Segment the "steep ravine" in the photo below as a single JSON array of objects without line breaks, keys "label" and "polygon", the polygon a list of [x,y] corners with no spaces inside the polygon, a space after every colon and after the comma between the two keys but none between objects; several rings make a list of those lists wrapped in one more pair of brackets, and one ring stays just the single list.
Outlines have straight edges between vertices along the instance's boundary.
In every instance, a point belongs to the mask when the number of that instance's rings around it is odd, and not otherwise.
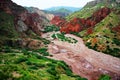
[{"label": "steep ravine", "polygon": [[107,74],[111,76],[112,78],[112,80],[120,80],[120,59],[115,57],[98,52],[95,51],[87,48],[84,44],[81,38],[77,37],[73,35],[67,34],[66,36],[72,37],[76,39],[77,40],[79,41],[75,44],[75,43],[72,44],[67,42],[63,42],[58,40],[53,40],[53,43],[49,45],[48,49],[49,53],[53,55],[53,56],[49,58],[51,58],[59,60],[62,60],[66,62],[70,67],[74,73],[86,78],[89,80],[98,80],[99,76],[103,74]]}]

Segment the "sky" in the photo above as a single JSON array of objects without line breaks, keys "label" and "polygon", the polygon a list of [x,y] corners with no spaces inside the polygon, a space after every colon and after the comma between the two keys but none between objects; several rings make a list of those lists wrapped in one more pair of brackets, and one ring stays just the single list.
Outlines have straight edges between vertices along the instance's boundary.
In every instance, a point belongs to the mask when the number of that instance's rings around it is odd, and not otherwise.
[{"label": "sky", "polygon": [[52,7],[61,6],[65,6],[78,7],[83,7],[87,2],[92,1],[94,0],[11,0],[14,2],[20,5],[30,7],[36,7],[40,9],[44,9]]}]

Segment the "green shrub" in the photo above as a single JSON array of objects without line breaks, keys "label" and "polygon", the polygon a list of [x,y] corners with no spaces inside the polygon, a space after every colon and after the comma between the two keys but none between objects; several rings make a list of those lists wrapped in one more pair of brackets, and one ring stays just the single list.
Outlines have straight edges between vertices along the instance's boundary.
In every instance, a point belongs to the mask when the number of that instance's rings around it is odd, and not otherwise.
[{"label": "green shrub", "polygon": [[56,63],[60,66],[62,66],[62,67],[65,71],[68,76],[72,76],[73,75],[71,70],[69,69],[68,65],[64,62],[61,63],[61,62]]},{"label": "green shrub", "polygon": [[12,48],[8,46],[4,46],[2,49],[3,52],[8,53],[13,52]]},{"label": "green shrub", "polygon": [[47,65],[44,64],[34,64],[36,67],[43,68]]},{"label": "green shrub", "polygon": [[38,58],[36,59],[42,59],[44,57],[39,55],[38,55],[34,55]]},{"label": "green shrub", "polygon": [[44,28],[44,32],[50,32],[55,31],[59,31],[61,29],[58,27],[53,25],[51,26],[47,26]]},{"label": "green shrub", "polygon": [[[48,58],[35,53],[34,51],[32,52],[26,50],[22,52],[25,52],[23,53],[30,52],[28,55],[21,53],[17,54],[13,56],[12,57],[11,53],[1,54],[0,61],[3,61],[4,59],[4,62],[0,62],[1,63],[0,66],[0,80],[6,80],[10,79],[15,80],[44,80],[42,79],[47,80],[45,79],[50,80],[57,80],[61,79],[62,80],[61,75],[65,75],[67,80],[67,78],[69,79],[70,77],[75,80],[85,80],[83,79],[78,76],[74,76],[74,75],[71,70],[70,70],[68,66],[64,61],[60,61],[51,59]],[[14,77],[13,74],[14,76],[13,72],[16,72],[18,75],[18,77]],[[48,50],[44,48],[40,50],[42,51],[41,52],[47,51]]]},{"label": "green shrub", "polygon": [[120,40],[119,40],[116,38],[114,38],[113,41],[115,44],[120,46]]},{"label": "green shrub", "polygon": [[79,78],[75,79],[76,80],[88,80],[85,78],[77,77]]},{"label": "green shrub", "polygon": [[[6,13],[4,12],[0,12],[0,38],[2,38],[2,40],[5,36],[7,38],[13,38],[18,37],[18,34],[15,28],[14,23],[14,16]],[[2,36],[4,35],[4,37]]]},{"label": "green shrub", "polygon": [[28,68],[31,69],[37,70],[39,68],[34,65],[31,66]]},{"label": "green shrub", "polygon": [[55,68],[54,64],[53,66],[50,66],[52,67],[48,69],[47,72],[51,74],[52,75],[56,76],[57,72],[55,69]]},{"label": "green shrub", "polygon": [[27,66],[28,65],[32,65],[32,62],[28,61],[26,61]]},{"label": "green shrub", "polygon": [[18,63],[24,62],[28,60],[26,57],[21,57],[19,58],[14,62],[18,64],[20,64]]},{"label": "green shrub", "polygon": [[39,51],[41,53],[43,53],[47,51],[47,48],[40,48]]},{"label": "green shrub", "polygon": [[89,48],[92,49],[91,42],[87,42],[85,45]]},{"label": "green shrub", "polygon": [[101,75],[99,79],[100,80],[111,80],[111,77],[108,75]]},{"label": "green shrub", "polygon": [[50,41],[44,38],[41,38],[41,40],[46,46],[46,44],[50,44]]},{"label": "green shrub", "polygon": [[44,56],[49,56],[49,53],[47,52],[47,48],[41,48],[37,51]]},{"label": "green shrub", "polygon": [[54,34],[51,36],[54,40],[56,37],[56,35]]},{"label": "green shrub", "polygon": [[107,47],[106,51],[102,51],[106,54],[107,54],[120,58],[120,49],[119,48],[115,48],[111,49],[110,47]]},{"label": "green shrub", "polygon": [[64,34],[64,33],[59,34],[61,33],[56,33],[58,34],[54,34],[51,36],[53,39],[57,39],[56,38],[62,41],[65,41],[71,43],[76,43],[79,42],[75,39],[70,37],[66,37]]},{"label": "green shrub", "polygon": [[10,77],[12,80],[16,79],[12,76],[12,72],[15,71],[20,70],[20,67],[16,65],[11,64],[7,64],[7,65],[0,66],[0,80],[8,80]]}]

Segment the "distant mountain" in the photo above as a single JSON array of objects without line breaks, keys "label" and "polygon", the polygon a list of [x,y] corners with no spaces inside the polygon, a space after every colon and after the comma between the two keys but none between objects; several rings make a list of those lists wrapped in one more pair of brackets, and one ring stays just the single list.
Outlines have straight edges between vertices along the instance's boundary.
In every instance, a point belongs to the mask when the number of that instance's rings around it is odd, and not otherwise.
[{"label": "distant mountain", "polygon": [[53,7],[45,9],[48,13],[51,13],[58,16],[63,16],[64,17],[72,13],[81,9],[82,8],[70,7],[61,6],[57,7]]},{"label": "distant mountain", "polygon": [[25,7],[28,11],[28,12],[32,13],[36,13],[45,18],[48,20],[51,20],[54,16],[54,15],[46,12],[46,11],[38,9],[39,8],[33,7]]},{"label": "distant mountain", "polygon": [[45,10],[50,11],[54,11],[58,10],[62,8],[66,9],[72,12],[77,11],[81,9],[81,6],[80,8],[74,7],[69,7],[63,6],[59,6],[57,7],[53,7],[45,9]]}]

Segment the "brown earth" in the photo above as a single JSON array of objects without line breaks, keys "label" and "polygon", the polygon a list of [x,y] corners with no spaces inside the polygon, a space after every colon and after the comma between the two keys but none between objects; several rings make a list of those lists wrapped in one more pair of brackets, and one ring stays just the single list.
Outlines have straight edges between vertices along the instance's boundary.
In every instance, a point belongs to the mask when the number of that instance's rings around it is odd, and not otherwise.
[{"label": "brown earth", "polygon": [[93,50],[87,48],[84,44],[81,38],[77,37],[73,35],[67,34],[66,36],[72,37],[76,39],[77,40],[79,41],[77,43],[73,43],[72,45],[72,43],[64,42],[58,40],[54,40],[52,41],[53,43],[48,46],[48,49],[49,53],[53,55],[53,56],[49,58],[51,58],[59,60],[62,60],[66,62],[70,67],[74,73],[86,78],[89,80],[98,80],[99,76],[103,74],[107,74],[111,76],[112,78],[112,80],[120,80],[120,59],[109,55],[104,54],[100,52],[97,52]]}]

